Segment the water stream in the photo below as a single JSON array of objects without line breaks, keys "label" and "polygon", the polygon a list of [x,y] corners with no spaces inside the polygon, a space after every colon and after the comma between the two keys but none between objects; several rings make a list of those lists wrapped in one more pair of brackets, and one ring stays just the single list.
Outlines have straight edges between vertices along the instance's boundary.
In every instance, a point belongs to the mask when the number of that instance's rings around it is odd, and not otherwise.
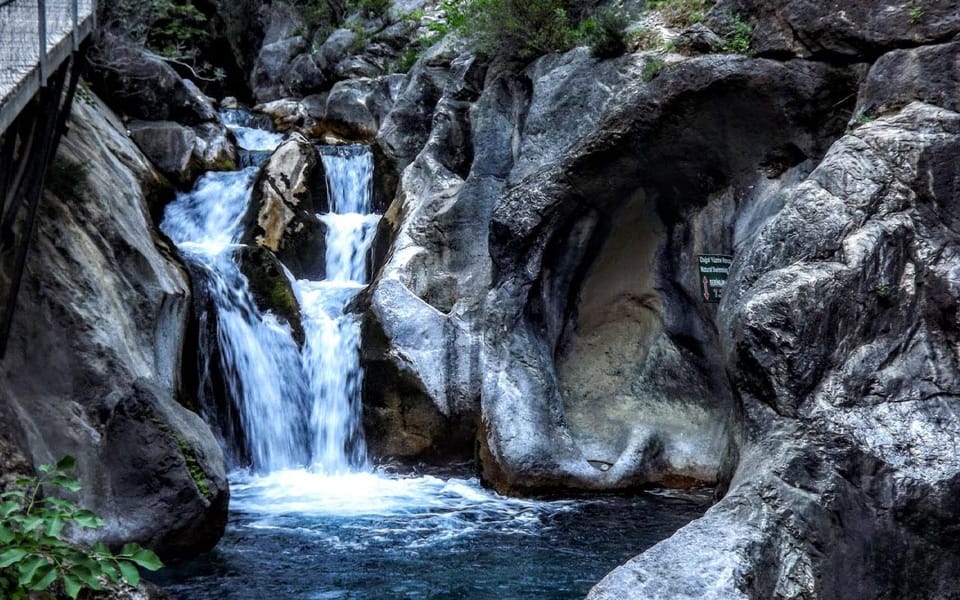
[{"label": "water stream", "polygon": [[290,281],[302,309],[306,341],[300,349],[282,320],[258,309],[236,259],[242,223],[258,168],[282,137],[253,128],[249,116],[237,111],[224,116],[245,151],[242,171],[205,174],[190,193],[180,195],[167,209],[161,228],[181,249],[215,308],[214,332],[202,346],[208,350],[207,362],[218,361],[230,401],[226,407],[202,399],[204,418],[214,425],[233,463],[231,517],[225,537],[216,550],[188,563],[161,571],[154,579],[182,600],[287,598],[310,599],[468,598],[472,599],[579,598],[605,573],[702,513],[708,500],[702,495],[680,499],[655,496],[546,502],[503,498],[482,488],[466,469],[399,475],[374,468],[366,456],[360,419],[360,323],[345,308],[367,283],[367,256],[380,216],[371,213],[373,163],[368,149],[357,146],[320,148],[329,196],[329,213],[317,216],[326,226],[325,281]]}]

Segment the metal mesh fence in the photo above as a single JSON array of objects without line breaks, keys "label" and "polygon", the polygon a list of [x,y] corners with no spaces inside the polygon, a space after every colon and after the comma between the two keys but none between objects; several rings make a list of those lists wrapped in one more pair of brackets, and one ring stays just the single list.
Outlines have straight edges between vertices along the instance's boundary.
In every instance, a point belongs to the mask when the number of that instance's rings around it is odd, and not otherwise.
[{"label": "metal mesh fence", "polygon": [[[73,33],[75,23],[80,24],[90,18],[94,10],[94,0],[0,0],[0,102],[40,63],[41,45],[40,41],[41,29],[46,31],[44,48],[47,53]],[[41,2],[45,5],[42,14],[40,8]]]}]

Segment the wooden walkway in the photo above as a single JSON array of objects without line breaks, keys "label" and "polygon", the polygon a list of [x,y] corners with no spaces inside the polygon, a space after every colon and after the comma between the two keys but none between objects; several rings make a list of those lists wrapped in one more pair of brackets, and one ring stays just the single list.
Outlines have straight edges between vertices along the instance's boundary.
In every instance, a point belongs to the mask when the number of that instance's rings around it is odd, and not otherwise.
[{"label": "wooden walkway", "polygon": [[48,78],[79,46],[94,30],[96,15],[96,0],[0,0],[0,135],[4,132],[46,83]]}]

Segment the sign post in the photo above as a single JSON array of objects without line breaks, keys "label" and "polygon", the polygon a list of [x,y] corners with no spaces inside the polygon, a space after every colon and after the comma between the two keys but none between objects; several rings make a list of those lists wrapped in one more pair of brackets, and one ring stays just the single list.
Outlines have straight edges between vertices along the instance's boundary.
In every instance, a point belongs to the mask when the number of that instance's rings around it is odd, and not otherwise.
[{"label": "sign post", "polygon": [[699,283],[700,295],[707,303],[717,303],[721,300],[723,288],[726,284],[733,256],[723,255],[698,255]]}]

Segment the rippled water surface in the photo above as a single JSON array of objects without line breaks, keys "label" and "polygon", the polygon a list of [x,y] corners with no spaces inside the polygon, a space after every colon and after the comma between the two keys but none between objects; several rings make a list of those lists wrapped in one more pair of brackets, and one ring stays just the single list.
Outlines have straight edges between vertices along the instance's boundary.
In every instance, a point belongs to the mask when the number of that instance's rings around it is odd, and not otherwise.
[{"label": "rippled water surface", "polygon": [[263,477],[234,476],[231,523],[218,549],[190,563],[163,570],[155,579],[181,600],[234,599],[391,599],[396,598],[505,600],[582,598],[603,575],[642,550],[667,537],[707,508],[707,492],[679,498],[648,494],[634,497],[543,502],[503,498],[481,488],[476,480],[445,476],[390,477],[370,472],[323,476],[303,471],[283,471]]}]

